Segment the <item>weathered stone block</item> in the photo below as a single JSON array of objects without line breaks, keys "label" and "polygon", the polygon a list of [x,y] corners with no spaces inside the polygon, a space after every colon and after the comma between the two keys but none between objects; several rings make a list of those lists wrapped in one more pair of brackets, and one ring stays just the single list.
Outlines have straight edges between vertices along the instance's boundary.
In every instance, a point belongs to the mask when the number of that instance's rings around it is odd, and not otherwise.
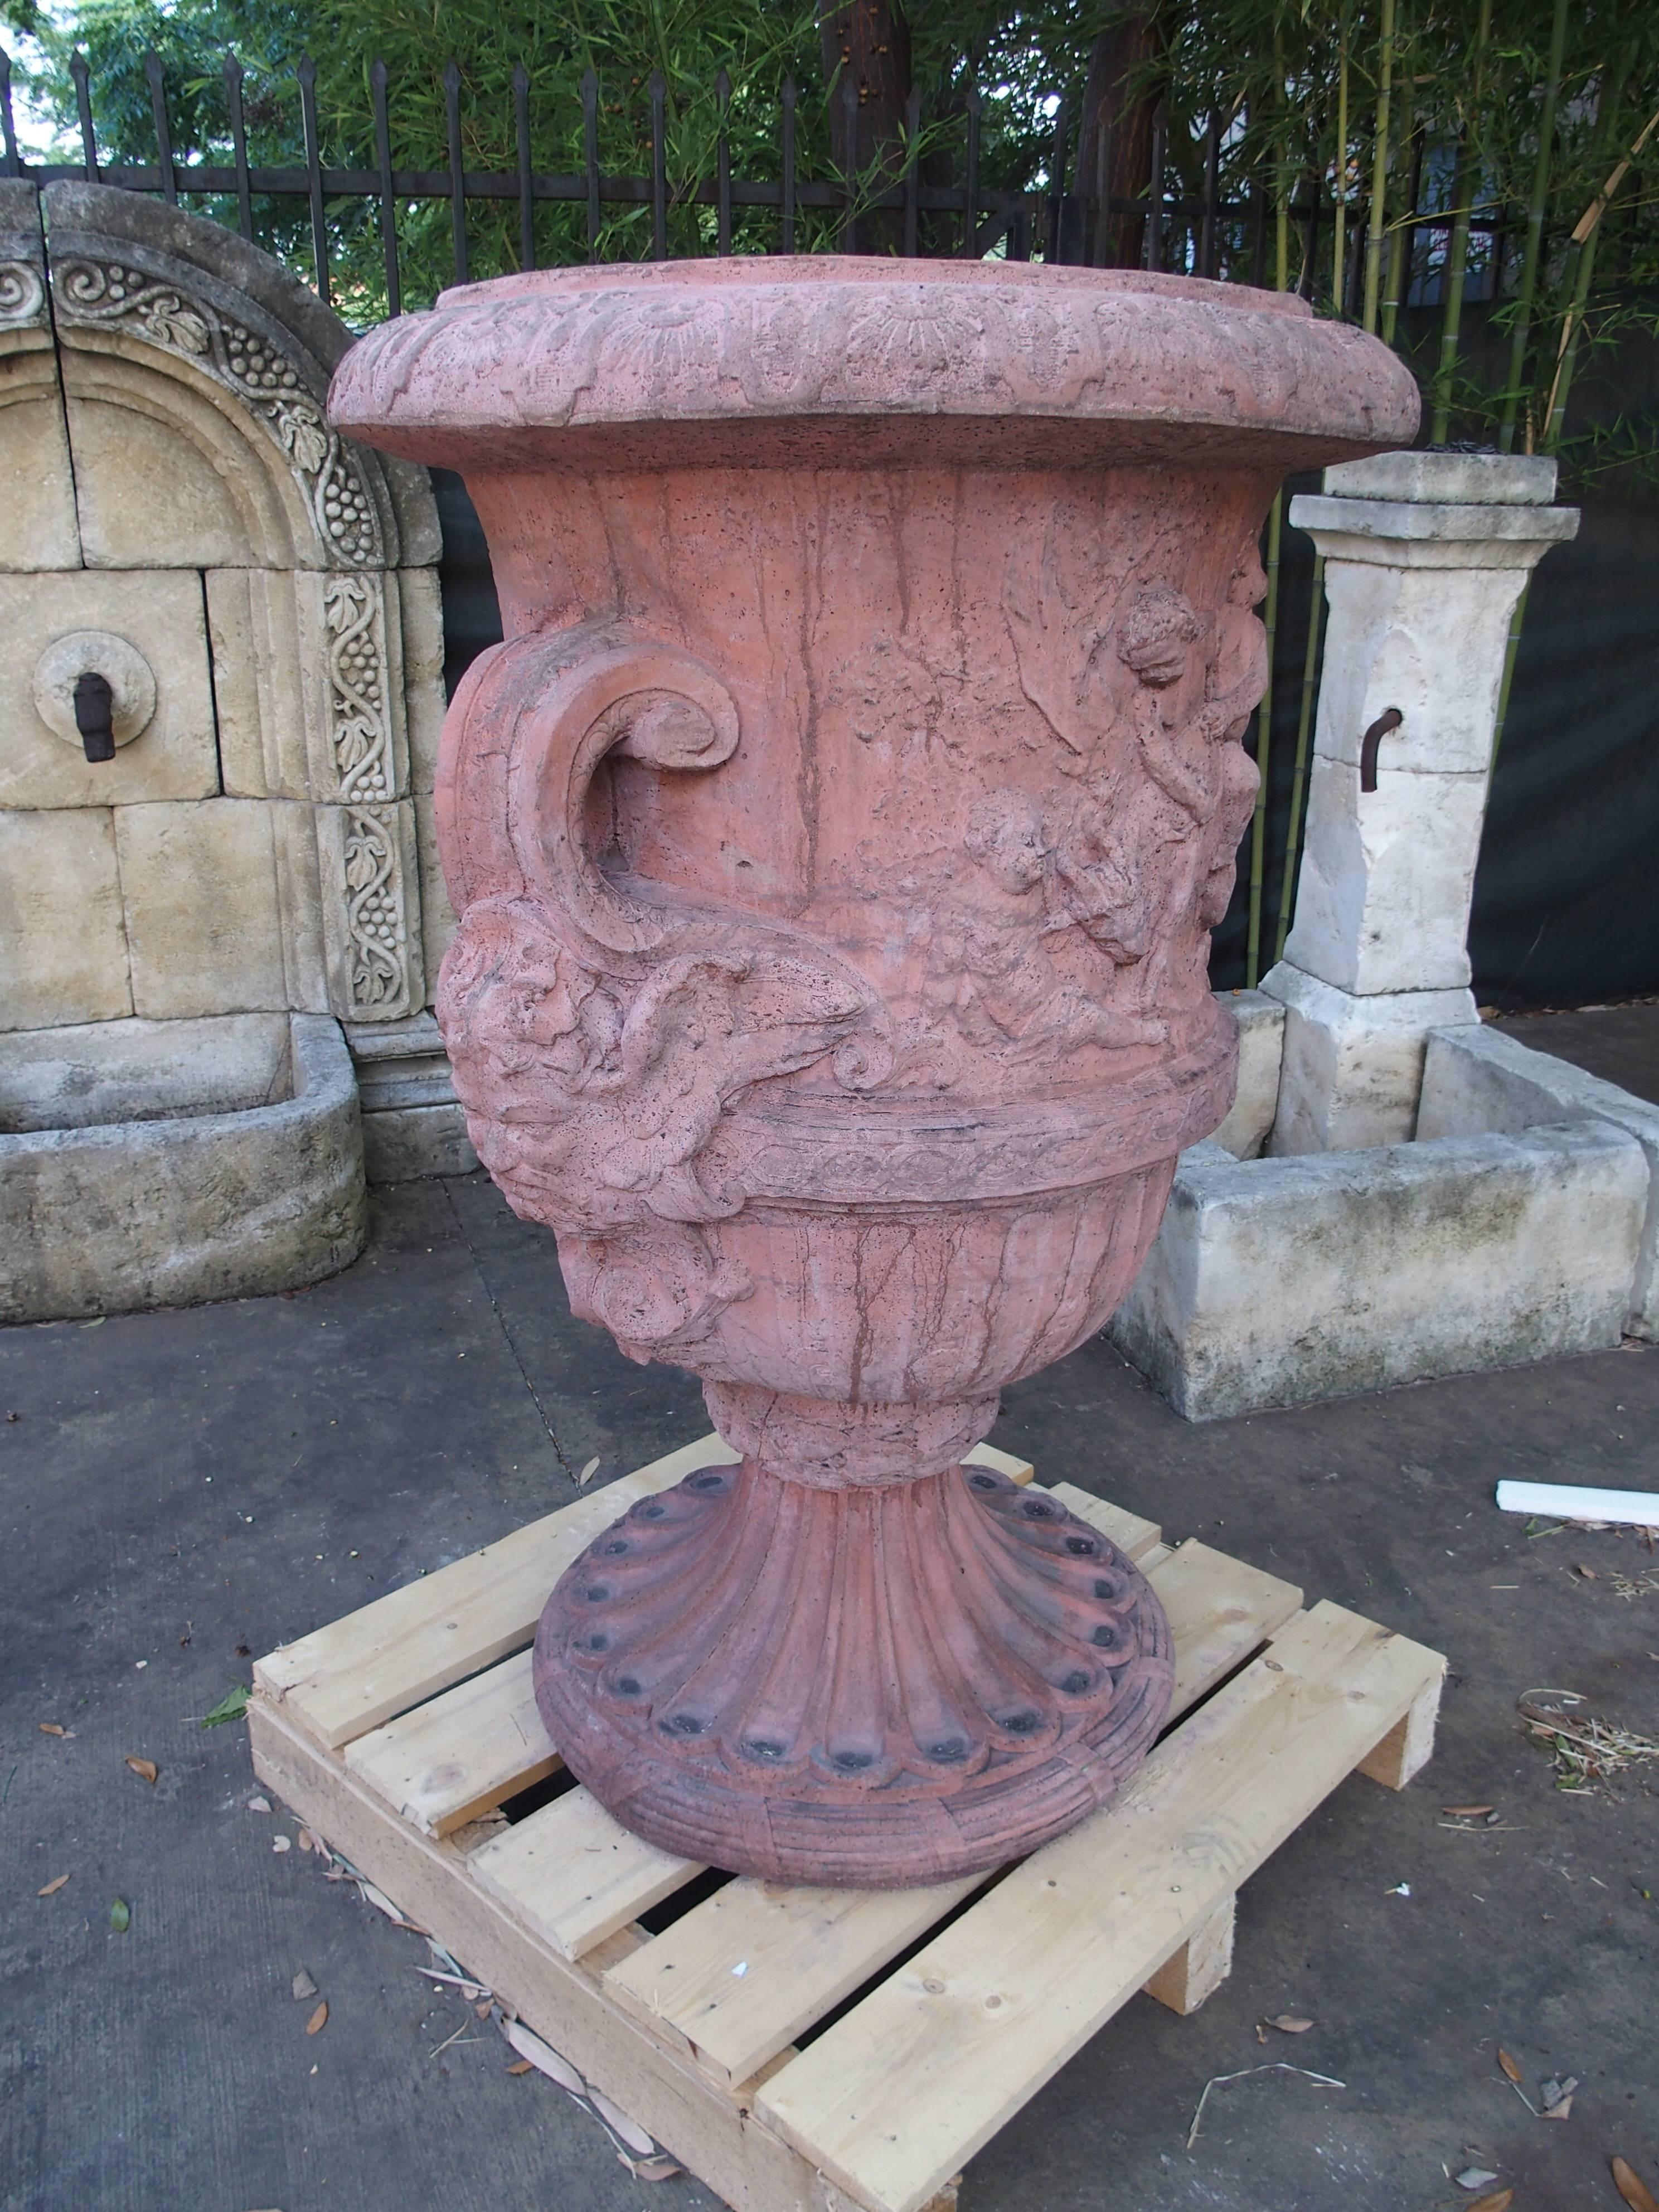
[{"label": "weathered stone block", "polygon": [[447,705],[444,681],[444,644],[442,605],[436,568],[404,568],[387,580],[396,586],[402,634],[403,685],[411,784],[416,794],[429,793],[434,787],[440,742]]},{"label": "weathered stone block", "polygon": [[250,467],[245,435],[188,369],[157,371],[144,348],[130,360],[115,352],[68,350],[61,356],[67,426],[75,471],[76,502],[84,560],[94,568],[207,569],[246,562],[276,567],[289,556],[293,532],[279,480]]},{"label": "weathered stone block", "polygon": [[112,1019],[132,1013],[132,1001],[116,842],[111,811],[107,809],[80,808],[52,811],[0,811],[0,1031]]},{"label": "weathered stone block", "polygon": [[1186,1419],[1200,1420],[1376,1389],[1432,1376],[1512,1364],[1617,1344],[1625,1322],[1642,1242],[1649,1176],[1641,1144],[1611,1123],[1581,1123],[1297,1159],[1237,1163],[1209,1142],[1183,1154],[1159,1237],[1108,1334]]},{"label": "weathered stone block", "polygon": [[1254,1158],[1261,1152],[1273,1122],[1279,1097],[1285,1018],[1285,1005],[1261,991],[1236,991],[1216,994],[1221,1004],[1234,1015],[1239,1031],[1238,1082],[1232,1107],[1212,1139],[1236,1158]]},{"label": "weathered stone block", "polygon": [[380,1185],[430,1177],[468,1174],[480,1164],[466,1129],[465,1115],[458,1103],[447,1104],[385,1109],[363,1115],[364,1170],[369,1184]]},{"label": "weathered stone block", "polygon": [[[0,1060],[0,1129],[8,1127],[7,1090],[20,1101],[12,1112],[27,1124],[59,1093],[77,1089],[95,1115],[131,1116],[0,1134],[0,1322],[33,1321],[268,1293],[316,1279],[348,1263],[362,1248],[366,1213],[358,1107],[350,1061],[337,1024],[319,1017],[276,1015],[185,1025],[131,1022],[51,1036],[43,1046],[47,1073],[28,1071],[29,1040],[15,1039]],[[204,1087],[216,1111],[180,1112],[179,1057]]]},{"label": "weathered stone block", "polygon": [[1538,1125],[1580,1119],[1607,1123],[1623,1131],[1640,1144],[1649,1168],[1649,1190],[1640,1249],[1626,1325],[1627,1334],[1648,1339],[1659,1338],[1659,1107],[1560,1060],[1528,1048],[1496,1030],[1479,1027],[1437,1031],[1428,1040],[1419,1123],[1419,1138],[1463,1137],[1480,1133],[1516,1133]]},{"label": "weathered stone block", "polygon": [[1285,959],[1263,978],[1262,991],[1286,1006],[1277,1110],[1266,1149],[1275,1157],[1389,1145],[1407,1140],[1415,1132],[1426,1039],[1431,1029],[1479,1021],[1472,994],[1467,989],[1355,995],[1304,974]]},{"label": "weathered stone block", "polygon": [[356,1071],[363,1115],[366,1171],[371,1183],[391,1182],[431,1176],[468,1173],[478,1165],[453,1089],[453,1075],[434,1015],[426,1011],[400,1021],[349,1025],[346,1034]]},{"label": "weathered stone block", "polygon": [[0,179],[0,509],[7,523],[0,539],[0,570],[69,569],[80,566],[81,553],[46,289],[45,258],[35,187],[22,179]]},{"label": "weathered stone block", "polygon": [[1323,490],[1328,495],[1357,500],[1455,505],[1547,506],[1555,495],[1558,464],[1547,456],[1434,452],[1405,448],[1332,465],[1324,472]]},{"label": "weathered stone block", "polygon": [[220,798],[191,803],[132,805],[117,810],[115,819],[133,976],[133,1007],[138,1014],[155,1019],[288,1006],[288,986],[270,808],[258,802]]},{"label": "weathered stone block", "polygon": [[1487,786],[1486,774],[1386,773],[1374,793],[1362,793],[1356,768],[1350,763],[1316,756],[1309,782],[1310,820],[1317,817],[1320,835],[1307,846],[1297,879],[1296,919],[1285,945],[1285,960],[1331,986],[1361,995],[1462,989],[1468,985],[1468,922]]},{"label": "weathered stone block", "polygon": [[406,793],[410,778],[404,702],[403,632],[396,577],[371,574],[228,568],[209,574],[207,592],[226,788],[240,795],[380,803]]},{"label": "weathered stone block", "polygon": [[438,849],[434,800],[431,793],[417,791],[414,801],[416,818],[424,966],[428,995],[435,992],[442,962],[459,925],[450,900]]},{"label": "weathered stone block", "polygon": [[[213,695],[200,581],[194,574],[76,572],[0,576],[0,661],[9,678],[0,690],[0,805],[46,808],[105,806],[137,801],[204,798],[219,791]],[[86,641],[81,659],[101,674],[115,647],[125,646],[140,656],[153,687],[154,710],[137,735],[118,743],[112,760],[88,763],[70,720],[68,738],[42,718],[34,676],[54,642],[74,635]]]}]

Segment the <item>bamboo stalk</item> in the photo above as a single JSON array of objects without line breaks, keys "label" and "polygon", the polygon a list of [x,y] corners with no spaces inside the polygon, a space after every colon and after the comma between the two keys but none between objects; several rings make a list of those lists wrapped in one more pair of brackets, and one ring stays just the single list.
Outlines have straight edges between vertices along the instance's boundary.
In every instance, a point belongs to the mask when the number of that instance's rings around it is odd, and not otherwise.
[{"label": "bamboo stalk", "polygon": [[1412,149],[1408,169],[1407,213],[1396,226],[1391,243],[1387,289],[1382,306],[1379,334],[1386,344],[1394,345],[1398,313],[1403,295],[1409,289],[1409,278],[1416,234],[1413,222],[1419,197],[1424,139],[1420,126],[1412,133]]},{"label": "bamboo stalk", "polygon": [[1470,111],[1460,139],[1452,185],[1453,222],[1445,268],[1441,348],[1433,385],[1435,401],[1429,443],[1444,444],[1449,428],[1452,380],[1460,347],[1461,324],[1467,269],[1471,200],[1479,173],[1478,152],[1486,55],[1490,35],[1492,0],[1480,0],[1476,35]]},{"label": "bamboo stalk", "polygon": [[1556,115],[1564,58],[1569,0],[1555,0],[1548,63],[1539,118],[1539,143],[1528,203],[1523,264],[1512,333],[1504,401],[1498,436],[1498,451],[1507,453],[1513,449],[1540,269]]},{"label": "bamboo stalk", "polygon": [[1287,179],[1289,164],[1288,120],[1285,98],[1282,27],[1276,10],[1273,35],[1274,88],[1277,125],[1274,145],[1275,240],[1275,288],[1281,292],[1289,289],[1290,231],[1291,211]]},{"label": "bamboo stalk", "polygon": [[1249,919],[1246,957],[1246,987],[1253,989],[1259,980],[1265,869],[1266,839],[1273,690],[1273,660],[1276,633],[1284,500],[1282,491],[1275,496],[1268,521],[1267,586],[1264,620],[1267,653],[1267,680],[1257,712],[1256,763],[1259,778],[1251,833]]},{"label": "bamboo stalk", "polygon": [[1643,129],[1629,154],[1620,160],[1575,228],[1571,243],[1577,258],[1573,287],[1559,344],[1556,367],[1546,408],[1542,450],[1552,453],[1559,447],[1589,293],[1602,217],[1633,161],[1638,158],[1659,124],[1658,111]]},{"label": "bamboo stalk", "polygon": [[1339,319],[1345,315],[1345,264],[1348,140],[1349,70],[1347,19],[1345,14],[1340,25],[1339,40],[1338,99],[1334,171],[1334,210],[1333,250],[1333,312]]},{"label": "bamboo stalk", "polygon": [[[1371,196],[1366,245],[1362,323],[1367,333],[1375,334],[1377,329],[1385,223],[1395,13],[1395,0],[1382,0],[1378,83],[1373,154]],[[1558,0],[1558,6],[1564,9],[1567,0]]]}]

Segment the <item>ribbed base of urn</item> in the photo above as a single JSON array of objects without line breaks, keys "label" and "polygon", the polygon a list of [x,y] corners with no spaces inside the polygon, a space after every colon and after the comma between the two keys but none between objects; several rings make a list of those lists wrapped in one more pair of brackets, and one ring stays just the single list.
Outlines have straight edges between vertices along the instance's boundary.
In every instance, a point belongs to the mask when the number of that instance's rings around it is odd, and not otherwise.
[{"label": "ribbed base of urn", "polygon": [[747,1459],[738,1468],[707,1470],[629,1509],[563,1575],[544,1609],[535,1647],[535,1693],[546,1725],[571,1770],[626,1827],[665,1850],[719,1868],[781,1881],[873,1888],[925,1885],[986,1870],[1036,1848],[1109,1799],[1151,1748],[1172,1695],[1173,1653],[1167,1620],[1148,1585],[1123,1553],[1055,1502],[974,1467],[874,1488],[830,1490],[784,1480]]}]

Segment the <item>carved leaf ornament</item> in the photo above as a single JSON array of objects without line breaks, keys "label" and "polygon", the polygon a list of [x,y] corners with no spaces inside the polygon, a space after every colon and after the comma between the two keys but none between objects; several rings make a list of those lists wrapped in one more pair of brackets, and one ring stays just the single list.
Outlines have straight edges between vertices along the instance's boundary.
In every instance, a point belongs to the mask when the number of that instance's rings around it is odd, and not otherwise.
[{"label": "carved leaf ornament", "polygon": [[301,483],[329,561],[333,566],[371,568],[384,565],[385,550],[375,503],[347,445],[330,426],[304,373],[270,334],[220,312],[211,302],[130,263],[76,256],[55,264],[52,285],[66,324],[119,331],[181,357],[237,395],[278,447]]}]

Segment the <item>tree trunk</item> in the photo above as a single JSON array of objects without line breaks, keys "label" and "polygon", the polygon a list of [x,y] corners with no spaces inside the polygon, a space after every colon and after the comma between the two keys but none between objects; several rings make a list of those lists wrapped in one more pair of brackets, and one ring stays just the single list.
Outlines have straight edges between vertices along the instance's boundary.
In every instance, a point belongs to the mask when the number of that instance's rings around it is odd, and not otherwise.
[{"label": "tree trunk", "polygon": [[[896,184],[902,178],[904,163],[902,124],[912,87],[909,27],[902,9],[891,0],[848,0],[848,5],[819,0],[819,22],[825,81],[829,84],[830,132],[833,159],[844,175],[862,176],[878,158],[884,173]],[[856,250],[866,252],[898,252],[902,238],[902,216],[898,210],[881,210],[862,216],[857,225]],[[857,88],[856,116],[850,133],[844,88],[848,81]]]},{"label": "tree trunk", "polygon": [[[1077,191],[1091,198],[1096,191],[1101,134],[1109,129],[1109,156],[1105,191],[1111,198],[1138,198],[1147,194],[1151,181],[1153,117],[1162,92],[1156,79],[1133,88],[1127,80],[1150,61],[1161,60],[1166,51],[1161,0],[1146,0],[1139,9],[1120,14],[1094,42],[1087,70],[1078,155]],[[1107,222],[1105,252],[1097,242],[1092,258],[1114,266],[1139,266],[1142,258],[1145,218],[1118,214]]]}]

